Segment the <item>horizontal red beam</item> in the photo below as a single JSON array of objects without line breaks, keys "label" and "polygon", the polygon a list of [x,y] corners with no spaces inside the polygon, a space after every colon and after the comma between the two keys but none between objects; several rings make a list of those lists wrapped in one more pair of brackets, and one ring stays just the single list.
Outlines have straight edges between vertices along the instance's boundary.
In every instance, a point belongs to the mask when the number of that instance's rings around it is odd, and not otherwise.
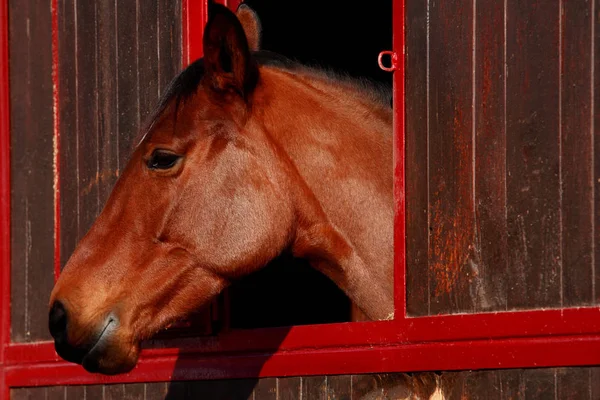
[{"label": "horizontal red beam", "polygon": [[384,372],[409,372],[435,370],[462,370],[534,367],[585,366],[600,364],[600,335],[584,335],[567,337],[532,338],[408,344],[389,346],[367,346],[352,348],[334,348],[281,352],[271,355],[263,353],[217,357],[210,355],[187,357],[174,354],[143,358],[132,372],[128,374],[109,376],[88,373],[79,366],[65,362],[50,362],[26,365],[15,365],[7,367],[5,372],[7,384],[12,387],[57,385],[171,381],[197,379],[227,379],[278,376],[375,373]]},{"label": "horizontal red beam", "polygon": [[[216,337],[196,337],[168,340],[157,340],[146,344],[143,354],[154,355],[193,354],[224,354],[258,352],[282,352],[299,350],[353,347],[368,345],[385,346],[412,343],[514,338],[575,335],[600,335],[600,308],[579,308],[559,310],[541,310],[517,312],[451,315],[432,317],[409,318],[401,321],[361,322],[303,326],[288,328],[272,328],[232,331]],[[58,357],[51,342],[12,344],[6,348],[6,363],[10,365],[28,363],[56,361]]]}]

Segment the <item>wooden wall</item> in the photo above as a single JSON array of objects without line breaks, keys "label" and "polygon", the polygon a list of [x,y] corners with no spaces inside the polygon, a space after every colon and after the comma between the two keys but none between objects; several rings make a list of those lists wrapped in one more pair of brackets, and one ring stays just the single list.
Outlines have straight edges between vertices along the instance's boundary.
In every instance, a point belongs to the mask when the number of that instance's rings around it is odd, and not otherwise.
[{"label": "wooden wall", "polygon": [[317,400],[390,400],[411,399],[460,400],[464,399],[503,400],[515,399],[524,400],[566,399],[589,400],[600,400],[600,368],[559,368],[549,369],[509,370],[443,373],[360,375],[272,378],[256,380],[210,381],[93,386],[51,387],[14,389],[11,393],[12,400],[38,399],[57,400],[86,399],[91,400],[128,399],[132,400],[171,399],[206,399]]},{"label": "wooden wall", "polygon": [[[600,294],[596,288],[600,275],[600,235],[595,227],[600,217],[600,157],[596,157],[598,138],[597,55],[600,3],[551,0],[492,0],[488,2],[457,0],[442,2],[407,0],[407,135],[408,311],[415,315],[587,305],[598,304]],[[101,2],[59,0],[60,176],[60,238],[54,238],[53,133],[50,9],[33,0],[10,0],[12,227],[12,339],[17,342],[47,340],[47,299],[53,284],[54,240],[59,239],[62,265],[100,210],[129,153],[136,131],[166,84],[180,67],[180,2],[164,0]],[[447,398],[537,399],[556,398],[600,399],[600,370],[596,368],[569,368],[356,376],[272,378],[259,380],[217,381],[14,389],[11,398],[99,398],[196,398],[209,393],[215,398],[327,399],[428,398],[438,390]]]},{"label": "wooden wall", "polygon": [[527,0],[493,0],[485,2],[462,0],[436,2],[407,0],[406,110],[407,126],[407,270],[408,312],[416,316],[455,313],[597,305],[600,299],[600,246],[600,230],[600,176],[598,118],[598,40],[600,7],[597,1]]},{"label": "wooden wall", "polygon": [[[59,0],[59,69],[60,193],[60,242],[61,265],[65,263],[77,242],[89,228],[105,202],[120,171],[127,159],[140,124],[155,104],[161,91],[179,71],[181,64],[181,6],[179,1],[157,0],[106,2]],[[18,1],[10,1],[10,40],[12,216],[12,289],[11,296],[12,340],[16,342],[49,339],[47,324],[47,303],[53,284],[54,238],[53,139],[51,20],[50,2],[46,8],[34,0]]]}]

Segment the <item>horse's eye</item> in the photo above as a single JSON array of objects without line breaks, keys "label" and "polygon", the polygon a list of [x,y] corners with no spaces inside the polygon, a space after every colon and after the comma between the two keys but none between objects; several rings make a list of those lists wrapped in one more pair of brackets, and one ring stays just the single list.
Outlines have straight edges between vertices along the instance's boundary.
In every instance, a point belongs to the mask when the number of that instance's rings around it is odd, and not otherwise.
[{"label": "horse's eye", "polygon": [[172,168],[182,156],[163,150],[155,150],[152,154],[151,158],[148,162],[148,167],[151,169],[161,169],[163,170]]}]

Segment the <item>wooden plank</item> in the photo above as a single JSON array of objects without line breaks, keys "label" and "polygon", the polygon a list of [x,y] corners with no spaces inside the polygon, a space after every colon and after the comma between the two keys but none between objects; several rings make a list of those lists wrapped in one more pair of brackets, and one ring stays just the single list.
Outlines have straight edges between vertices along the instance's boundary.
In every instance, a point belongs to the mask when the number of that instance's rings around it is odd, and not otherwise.
[{"label": "wooden plank", "polygon": [[429,254],[430,314],[440,314],[473,311],[474,303],[470,296],[469,286],[470,276],[477,271],[473,270],[474,218],[472,92],[473,79],[472,74],[472,23],[473,13],[472,0],[462,0],[453,2],[431,2],[430,7],[430,54],[429,89],[429,209],[430,219]]},{"label": "wooden plank", "polygon": [[590,388],[590,398],[594,400],[600,399],[600,367],[594,367],[588,369],[589,379],[588,384]]},{"label": "wooden plank", "polygon": [[407,232],[406,247],[406,274],[407,296],[406,300],[407,314],[415,316],[428,315],[429,291],[428,283],[429,275],[425,273],[428,267],[428,160],[427,156],[428,148],[427,67],[427,2],[419,1],[408,1],[406,5],[405,101],[406,167],[406,228]]},{"label": "wooden plank", "polygon": [[138,40],[137,31],[139,22],[137,18],[136,2],[116,2],[117,50],[116,54],[118,65],[117,85],[118,89],[118,120],[117,124],[118,132],[118,161],[117,168],[122,171],[130,156],[138,130],[138,116],[139,104],[138,87],[139,83],[137,54],[138,48]]},{"label": "wooden plank", "polygon": [[74,0],[58,0],[59,9],[58,16],[59,30],[58,34],[60,67],[59,72],[59,102],[60,160],[60,248],[61,268],[65,265],[76,246],[78,238],[79,212],[79,196],[78,161],[79,153],[77,145],[77,109],[78,99],[76,85],[76,58],[75,5]]},{"label": "wooden plank", "polygon": [[504,33],[504,0],[495,0],[477,7],[476,23],[475,98],[475,189],[476,217],[473,268],[471,279],[470,290],[474,297],[475,311],[506,310],[506,295],[508,260],[506,208],[506,156],[505,108]]},{"label": "wooden plank", "polygon": [[159,91],[162,92],[170,81],[179,73],[181,66],[182,51],[181,46],[181,0],[158,0],[158,21],[159,55]]},{"label": "wooden plank", "polygon": [[159,93],[158,88],[159,59],[158,54],[158,4],[155,0],[154,2],[144,1],[138,6],[138,20],[140,21],[138,31],[138,59],[139,67],[138,71],[140,83],[138,87],[139,95],[139,113],[138,120],[141,124],[145,123],[148,115],[156,105]]},{"label": "wooden plank", "polygon": [[508,287],[508,308],[557,307],[561,304],[560,278],[561,258],[559,160],[559,122],[558,19],[558,0],[547,0],[541,8],[537,2],[523,2],[508,0],[506,13],[515,17],[507,20],[507,149],[508,244],[510,249],[509,272],[511,283]]},{"label": "wooden plank", "polygon": [[86,391],[86,386],[82,386],[79,385],[75,386],[68,386],[66,389],[66,400],[77,400],[85,398],[87,400],[91,400],[92,398],[91,396],[87,395]]},{"label": "wooden plank", "polygon": [[592,93],[594,106],[592,127],[593,131],[594,149],[593,183],[594,187],[594,222],[594,254],[595,270],[594,297],[596,304],[600,304],[600,246],[597,244],[600,243],[600,159],[597,155],[600,145],[600,89],[600,50],[600,0],[592,0],[595,6],[594,10],[593,21],[594,47],[591,52],[593,56],[592,60],[594,72],[592,79],[593,80]]},{"label": "wooden plank", "polygon": [[46,398],[43,400],[67,400],[67,387],[65,386],[50,386],[52,387],[47,387],[46,392]]},{"label": "wooden plank", "polygon": [[115,17],[116,7],[114,2],[98,2],[97,7],[97,26],[98,32],[97,36],[98,58],[97,72],[98,88],[98,153],[99,173],[94,184],[97,186],[100,206],[102,208],[107,200],[119,174],[118,165],[118,128],[117,124],[119,117],[117,105],[117,82],[115,78],[118,74],[118,65],[116,44],[117,36]]},{"label": "wooden plank", "polygon": [[525,399],[548,400],[555,400],[556,388],[556,371],[553,369],[527,369],[522,371],[525,391],[524,390]]},{"label": "wooden plank", "polygon": [[130,383],[124,385],[123,391],[123,395],[122,400],[145,400],[145,383]]},{"label": "wooden plank", "polygon": [[100,211],[98,181],[99,171],[98,150],[99,146],[98,127],[98,89],[97,72],[98,58],[96,33],[97,29],[96,2],[76,2],[76,14],[77,56],[76,60],[77,98],[77,144],[79,155],[78,159],[79,199],[79,211],[78,239],[82,238],[90,228]]},{"label": "wooden plank", "polygon": [[466,377],[461,398],[464,398],[472,400],[501,400],[500,381],[500,377],[498,371],[474,371],[469,373]]},{"label": "wooden plank", "polygon": [[[24,2],[19,6],[9,9],[9,35],[10,87],[11,160],[11,312],[11,341],[27,341],[27,305],[29,286],[28,278],[30,254],[32,249],[30,236],[31,224],[29,216],[28,183],[28,176],[25,172],[30,169],[30,162],[25,156],[27,143],[26,139],[20,137],[25,133],[32,132],[31,123],[25,102],[19,98],[27,99],[31,96],[29,88],[27,76],[30,75],[28,47],[26,40],[27,36],[27,16],[29,12],[29,2]],[[22,135],[16,135],[17,129],[21,131]]]},{"label": "wooden plank", "polygon": [[285,378],[278,378],[278,400],[301,400],[301,377],[287,377]]},{"label": "wooden plank", "polygon": [[145,395],[144,400],[161,400],[165,399],[168,392],[168,384],[163,382],[158,383],[149,383],[145,384]]},{"label": "wooden plank", "polygon": [[101,398],[104,400],[119,400],[124,398],[125,392],[125,384],[112,384],[110,385],[105,385],[102,388],[103,397]]},{"label": "wooden plank", "polygon": [[253,392],[253,396],[254,400],[278,400],[277,387],[277,378],[263,378],[257,380]]},{"label": "wooden plank", "polygon": [[326,400],[327,378],[326,376],[312,376],[308,377],[302,377],[302,400]]},{"label": "wooden plank", "polygon": [[53,285],[54,224],[53,189],[53,149],[52,137],[53,127],[51,29],[51,7],[38,7],[35,1],[9,2],[10,67],[11,139],[11,205],[12,209],[11,230],[12,267],[11,272],[11,313],[12,323],[11,336],[13,341],[28,341],[45,340],[50,337],[47,327],[48,297]]},{"label": "wooden plank", "polygon": [[25,388],[11,389],[10,394],[11,400],[32,400],[45,399],[46,395],[46,387],[39,387],[37,388]]},{"label": "wooden plank", "polygon": [[590,381],[590,368],[556,368],[557,378],[557,398],[566,400],[571,399],[584,400],[591,399],[592,384]]},{"label": "wooden plank", "polygon": [[546,0],[542,8],[538,2],[524,2],[509,0],[507,4],[507,15],[514,16],[507,20],[507,182],[509,264],[508,309],[515,309],[560,306],[560,278],[561,258],[559,160],[559,72],[558,68],[559,16],[558,0]]},{"label": "wooden plank", "polygon": [[352,375],[338,375],[336,376],[328,376],[327,379],[326,396],[327,399],[344,400],[352,400]]},{"label": "wooden plank", "polygon": [[165,399],[201,399],[205,398],[210,399],[253,399],[253,390],[257,381],[254,379],[240,379],[236,380],[219,380],[197,381],[182,381],[169,383],[168,392]]},{"label": "wooden plank", "polygon": [[511,370],[505,370],[499,371],[500,385],[500,395],[502,400],[523,400],[525,395],[525,386],[522,374],[522,370],[516,369]]},{"label": "wooden plank", "polygon": [[592,2],[568,2],[562,2],[561,78],[561,135],[562,225],[562,259],[563,305],[568,306],[579,306],[593,304],[593,222],[593,170],[594,150],[590,115],[591,105],[591,17],[590,19]]}]

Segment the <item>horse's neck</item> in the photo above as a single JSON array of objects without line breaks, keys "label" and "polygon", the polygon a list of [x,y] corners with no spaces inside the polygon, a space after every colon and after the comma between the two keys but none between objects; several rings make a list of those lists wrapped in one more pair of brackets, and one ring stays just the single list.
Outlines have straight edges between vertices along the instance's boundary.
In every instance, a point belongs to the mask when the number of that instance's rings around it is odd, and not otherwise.
[{"label": "horse's neck", "polygon": [[[308,77],[292,78],[284,72],[275,72],[273,77],[276,89],[268,94],[269,107],[264,107],[267,129],[289,157],[321,208],[332,227],[348,245],[348,252],[334,260],[327,260],[350,274],[345,276],[338,276],[334,273],[329,276],[345,289],[354,302],[371,318],[386,318],[393,312],[393,177],[392,122],[391,111],[382,106],[375,105],[357,95],[358,93],[342,86],[333,86],[322,80],[312,80]],[[332,265],[319,268],[332,269]]]}]

